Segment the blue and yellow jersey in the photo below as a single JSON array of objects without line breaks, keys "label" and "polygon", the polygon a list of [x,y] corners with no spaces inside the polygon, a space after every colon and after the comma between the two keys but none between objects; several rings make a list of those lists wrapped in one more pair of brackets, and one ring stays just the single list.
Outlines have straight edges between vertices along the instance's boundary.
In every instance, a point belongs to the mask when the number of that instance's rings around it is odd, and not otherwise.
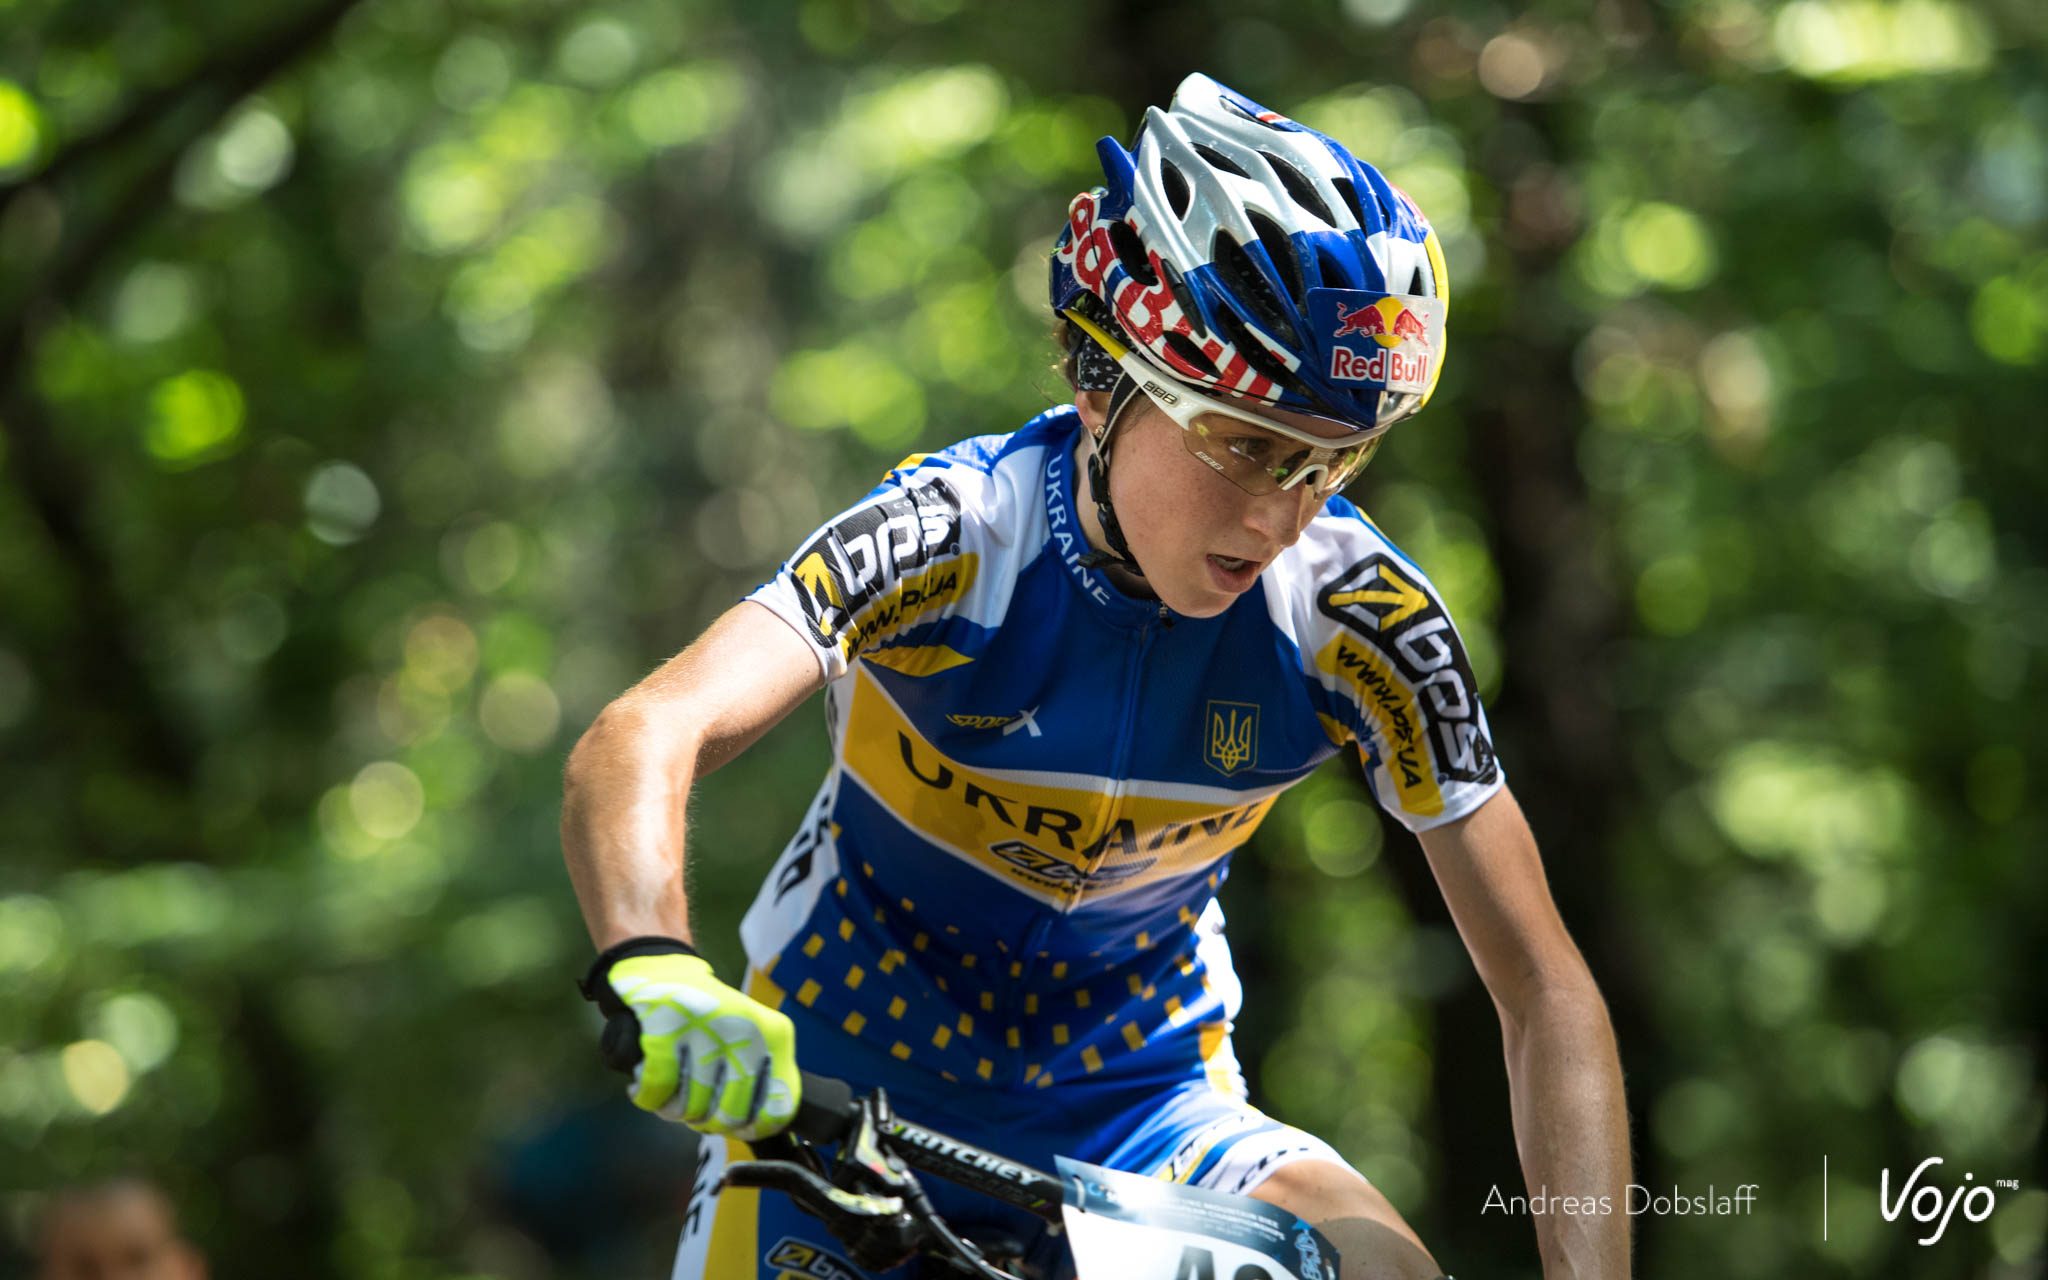
[{"label": "blue and yellow jersey", "polygon": [[1193,1071],[1242,1094],[1227,1031],[1241,1001],[1215,899],[1233,852],[1255,831],[1280,793],[1348,744],[1359,750],[1379,804],[1415,831],[1467,815],[1502,785],[1472,673],[1445,607],[1423,574],[1347,501],[1335,497],[1247,593],[1214,619],[1171,618],[1086,567],[1072,471],[1079,416],[1062,407],[1008,435],[981,437],[903,463],[863,500],[816,532],[752,598],[782,617],[810,643],[825,676],[834,762],[800,829],[776,863],[741,926],[758,996],[798,1004],[913,1069],[1007,1088],[1182,1078]]}]

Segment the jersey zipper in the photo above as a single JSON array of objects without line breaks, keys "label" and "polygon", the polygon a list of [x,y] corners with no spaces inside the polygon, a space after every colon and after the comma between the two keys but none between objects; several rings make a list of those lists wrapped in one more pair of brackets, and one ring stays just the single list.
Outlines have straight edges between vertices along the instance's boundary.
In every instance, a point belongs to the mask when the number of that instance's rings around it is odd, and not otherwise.
[{"label": "jersey zipper", "polygon": [[[1101,840],[1103,853],[1085,866],[1084,873],[1092,874],[1107,858],[1108,838],[1117,820],[1133,752],[1144,659],[1152,642],[1155,622],[1171,626],[1171,617],[1162,603],[1157,616],[1138,629],[1132,639],[1126,665],[1126,684],[1120,707],[1119,734],[1112,756],[1112,782]],[[1021,1002],[1020,993],[1027,988],[1040,959],[1038,952],[1056,920],[1049,916],[1034,924],[1024,940],[1018,977],[1008,985],[1004,1002],[1005,1027],[1015,1025]],[[1060,909],[1063,916],[1082,901],[1086,890],[1085,876],[1072,901]],[[1023,1065],[1021,1056],[1011,1063],[1013,1082],[1021,1084]]]}]

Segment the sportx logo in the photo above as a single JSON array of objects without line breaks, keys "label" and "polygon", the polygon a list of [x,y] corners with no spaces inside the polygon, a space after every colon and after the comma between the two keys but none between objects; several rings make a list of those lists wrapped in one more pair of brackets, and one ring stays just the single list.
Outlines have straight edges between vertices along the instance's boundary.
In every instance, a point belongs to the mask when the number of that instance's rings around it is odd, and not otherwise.
[{"label": "sportx logo", "polygon": [[978,730],[1001,728],[1005,737],[1022,730],[1028,732],[1029,737],[1041,737],[1042,732],[1035,719],[1037,708],[1033,707],[1012,715],[993,715],[949,714],[945,716],[947,722],[959,728]]},{"label": "sportx logo", "polygon": [[820,532],[793,557],[791,572],[800,588],[799,598],[816,640],[852,655],[866,638],[959,595],[964,589],[963,572],[920,569],[960,552],[961,501],[943,479],[933,478],[850,513]]},{"label": "sportx logo", "polygon": [[1392,663],[1390,673],[1409,687],[1405,691],[1379,687],[1383,682],[1364,664],[1353,682],[1377,704],[1399,706],[1408,702],[1404,692],[1426,703],[1430,745],[1440,774],[1465,782],[1486,782],[1496,774],[1494,751],[1481,726],[1476,681],[1450,621],[1441,607],[1393,558],[1378,552],[1354,565],[1318,595],[1318,608],[1351,630]]}]

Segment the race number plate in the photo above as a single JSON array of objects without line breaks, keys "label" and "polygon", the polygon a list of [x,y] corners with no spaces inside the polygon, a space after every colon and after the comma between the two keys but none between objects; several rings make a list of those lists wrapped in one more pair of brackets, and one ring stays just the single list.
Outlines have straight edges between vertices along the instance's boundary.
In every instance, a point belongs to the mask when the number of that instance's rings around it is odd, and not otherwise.
[{"label": "race number plate", "polygon": [[1165,1182],[1059,1157],[1057,1167],[1064,1184],[1063,1214],[1080,1280],[1338,1280],[1338,1257],[1328,1241],[1312,1226],[1279,1207],[1246,1197]]}]

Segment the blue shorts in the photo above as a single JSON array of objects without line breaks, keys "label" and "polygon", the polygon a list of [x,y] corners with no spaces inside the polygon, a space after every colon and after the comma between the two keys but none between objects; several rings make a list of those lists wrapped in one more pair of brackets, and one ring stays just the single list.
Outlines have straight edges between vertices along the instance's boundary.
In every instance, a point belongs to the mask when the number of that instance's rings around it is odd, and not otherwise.
[{"label": "blue shorts", "polygon": [[[860,1093],[882,1086],[897,1113],[947,1135],[1050,1172],[1060,1154],[1103,1166],[1240,1194],[1251,1191],[1272,1173],[1297,1159],[1320,1159],[1350,1167],[1327,1142],[1264,1116],[1238,1093],[1217,1087],[1207,1073],[1177,1080],[1091,1082],[1088,1088],[1004,1090],[947,1081],[889,1056],[792,1003],[783,1008],[796,1026],[799,1058],[807,1071],[845,1079]],[[709,1137],[702,1143],[673,1280],[884,1280],[883,1276],[854,1268],[826,1229],[780,1194],[738,1188],[719,1194],[712,1189],[729,1162],[751,1158],[744,1143]],[[1034,1244],[1034,1260],[1059,1256],[1063,1241],[1045,1236],[1043,1219],[927,1176],[923,1182],[938,1212],[956,1227],[995,1226]],[[920,1266],[915,1262],[886,1272],[886,1280],[922,1280]]]}]

